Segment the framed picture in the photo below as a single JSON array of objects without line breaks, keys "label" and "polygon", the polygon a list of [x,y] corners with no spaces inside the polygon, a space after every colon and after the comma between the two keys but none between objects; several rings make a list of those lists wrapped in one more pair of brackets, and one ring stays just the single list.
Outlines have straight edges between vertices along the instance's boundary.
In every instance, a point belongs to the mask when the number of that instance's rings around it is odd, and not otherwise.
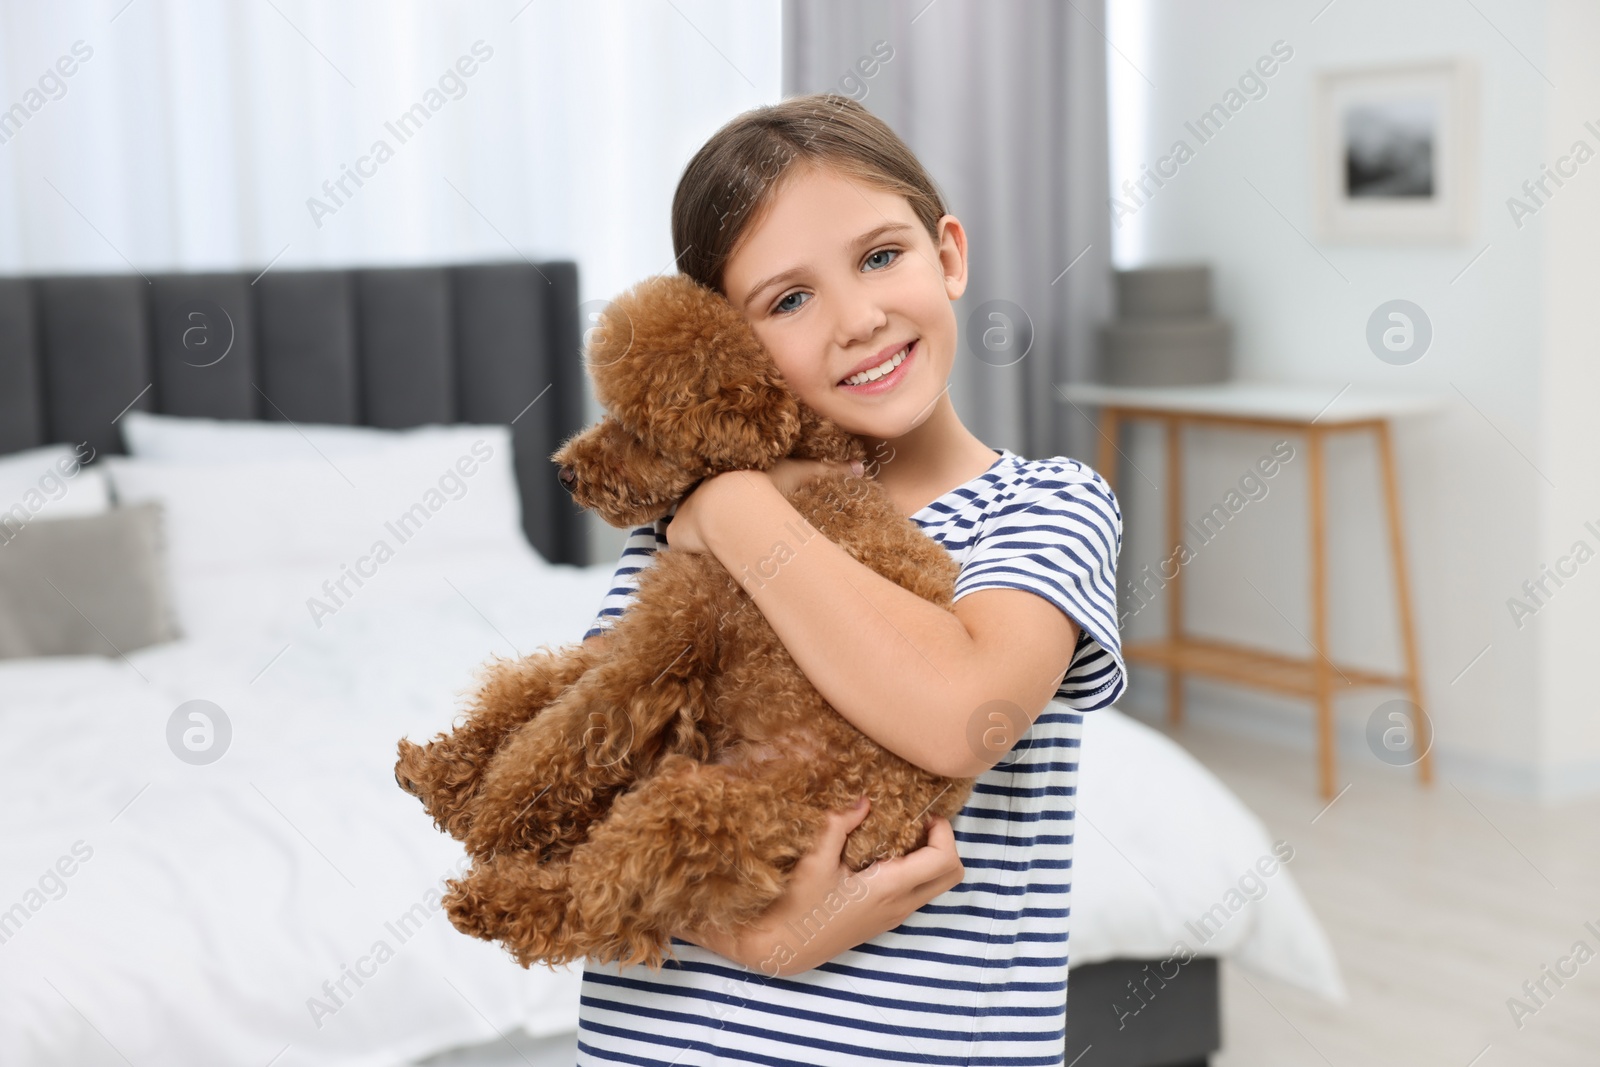
[{"label": "framed picture", "polygon": [[1461,242],[1471,237],[1476,157],[1476,73],[1469,60],[1456,59],[1389,67],[1323,71],[1318,73],[1314,133],[1318,235],[1329,242],[1359,243]]}]

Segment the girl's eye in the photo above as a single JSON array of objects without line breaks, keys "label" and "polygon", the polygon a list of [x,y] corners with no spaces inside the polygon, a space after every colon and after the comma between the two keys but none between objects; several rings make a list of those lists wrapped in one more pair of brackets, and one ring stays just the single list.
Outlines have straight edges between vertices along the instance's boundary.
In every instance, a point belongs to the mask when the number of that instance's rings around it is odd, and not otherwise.
[{"label": "girl's eye", "polygon": [[[867,270],[880,270],[890,265],[904,252],[900,249],[891,247],[877,250],[869,254],[864,262]],[[779,299],[772,307],[773,313],[788,314],[799,309],[811,294],[801,291],[794,291]]]},{"label": "girl's eye", "polygon": [[887,266],[894,261],[893,259],[881,260],[878,257],[889,256],[897,257],[901,254],[901,250],[894,248],[884,248],[871,253],[866,260],[866,264],[872,264],[874,260],[878,260],[878,266],[870,269],[881,269]]},{"label": "girl's eye", "polygon": [[802,305],[798,302],[790,303],[798,298],[810,295],[802,291],[795,291],[784,296],[774,305],[773,310],[783,314],[796,310]]}]

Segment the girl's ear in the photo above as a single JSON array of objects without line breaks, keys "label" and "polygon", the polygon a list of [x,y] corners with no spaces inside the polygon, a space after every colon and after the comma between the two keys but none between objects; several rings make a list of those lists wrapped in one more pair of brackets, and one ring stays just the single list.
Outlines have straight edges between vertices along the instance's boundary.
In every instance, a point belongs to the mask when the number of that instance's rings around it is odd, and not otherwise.
[{"label": "girl's ear", "polygon": [[946,214],[939,220],[939,240],[938,255],[944,277],[948,299],[954,301],[962,295],[967,283],[967,245],[965,233],[961,223],[954,215]]}]

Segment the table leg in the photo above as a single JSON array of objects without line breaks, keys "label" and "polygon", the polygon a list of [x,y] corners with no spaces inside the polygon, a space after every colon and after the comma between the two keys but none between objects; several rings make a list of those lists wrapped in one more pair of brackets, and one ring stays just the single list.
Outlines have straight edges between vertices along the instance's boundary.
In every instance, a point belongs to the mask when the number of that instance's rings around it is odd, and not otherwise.
[{"label": "table leg", "polygon": [[1102,408],[1097,424],[1099,436],[1099,446],[1096,469],[1115,493],[1116,488],[1118,461],[1117,441],[1120,425],[1120,414],[1116,408],[1108,406]]},{"label": "table leg", "polygon": [[[1389,425],[1387,421],[1379,421],[1376,427],[1385,492],[1397,604],[1406,668],[1406,677],[1410,699],[1422,721],[1428,721],[1423,703],[1418,653],[1412,609],[1397,477]],[[1425,785],[1432,784],[1431,725],[1423,728],[1419,723],[1415,735],[1422,740],[1422,730],[1427,729],[1427,745],[1418,762],[1420,780]]]},{"label": "table leg", "polygon": [[[1163,419],[1165,426],[1167,459],[1166,466],[1166,529],[1169,552],[1176,558],[1182,526],[1183,484],[1183,471],[1181,451],[1182,420],[1177,418]],[[1184,632],[1182,585],[1182,566],[1176,568],[1166,590],[1169,639],[1175,646],[1182,641]],[[1171,728],[1182,724],[1184,709],[1184,674],[1175,664],[1168,669],[1168,723]]]},{"label": "table leg", "polygon": [[1330,800],[1334,797],[1335,755],[1331,665],[1328,656],[1327,623],[1327,540],[1324,471],[1323,431],[1312,425],[1307,431],[1310,515],[1312,636],[1319,759],[1319,784],[1322,797]]}]

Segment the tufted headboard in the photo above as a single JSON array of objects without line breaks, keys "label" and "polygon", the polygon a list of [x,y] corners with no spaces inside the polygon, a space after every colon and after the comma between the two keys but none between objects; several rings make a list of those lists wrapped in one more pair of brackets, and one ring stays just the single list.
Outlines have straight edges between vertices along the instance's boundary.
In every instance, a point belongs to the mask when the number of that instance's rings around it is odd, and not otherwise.
[{"label": "tufted headboard", "polygon": [[587,564],[581,510],[561,487],[548,456],[584,422],[576,263],[559,261],[374,269],[0,278],[0,454],[45,444],[89,442],[99,454],[123,452],[116,420],[129,408],[182,416],[363,425],[397,429],[429,423],[511,423],[526,538],[548,561]]}]

